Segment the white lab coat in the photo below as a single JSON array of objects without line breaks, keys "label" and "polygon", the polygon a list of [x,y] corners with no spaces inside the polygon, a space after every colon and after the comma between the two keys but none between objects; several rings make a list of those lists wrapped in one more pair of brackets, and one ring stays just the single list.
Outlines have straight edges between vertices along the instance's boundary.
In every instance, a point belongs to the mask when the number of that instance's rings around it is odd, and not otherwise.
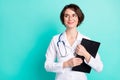
[{"label": "white lab coat", "polygon": [[[87,37],[79,33],[81,32],[78,32],[78,35],[76,40],[72,46],[70,46],[69,42],[67,40],[66,36],[66,32],[65,32],[61,35],[60,40],[65,42],[65,47],[67,51],[67,56],[65,57],[61,57],[60,52],[59,52],[57,44],[59,36],[60,36],[60,34],[56,35],[52,38],[51,42],[47,50],[46,54],[45,69],[50,72],[55,72],[56,74],[56,78],[54,79],[59,80],[87,80],[86,74],[83,72],[72,71],[71,68],[72,67],[64,68],[63,70],[63,62],[70,59],[71,58],[75,57],[73,53],[74,53],[77,45],[81,43],[82,38],[87,38]],[[85,60],[84,60],[87,64],[91,66],[92,68],[98,72],[102,71],[103,66],[102,62],[98,53],[97,52],[96,58],[93,58],[92,55],[88,64]]]}]

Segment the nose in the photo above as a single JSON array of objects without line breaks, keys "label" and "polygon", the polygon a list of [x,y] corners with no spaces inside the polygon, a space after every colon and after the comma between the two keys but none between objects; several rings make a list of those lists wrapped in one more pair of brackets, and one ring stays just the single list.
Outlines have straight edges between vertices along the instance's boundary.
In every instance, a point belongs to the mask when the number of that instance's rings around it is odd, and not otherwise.
[{"label": "nose", "polygon": [[68,19],[71,20],[74,18],[71,16],[70,15]]}]

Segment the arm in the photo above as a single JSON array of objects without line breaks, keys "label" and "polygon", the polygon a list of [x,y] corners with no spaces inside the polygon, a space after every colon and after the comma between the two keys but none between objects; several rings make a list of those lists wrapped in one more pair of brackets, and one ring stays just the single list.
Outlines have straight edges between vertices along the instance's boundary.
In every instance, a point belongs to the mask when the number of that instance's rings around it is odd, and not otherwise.
[{"label": "arm", "polygon": [[103,64],[98,53],[97,54],[95,58],[92,57],[92,55],[89,61],[90,62],[84,61],[89,65],[95,70],[98,72],[101,72],[103,69]]},{"label": "arm", "polygon": [[46,70],[50,72],[54,72],[59,73],[64,72],[64,69],[67,68],[71,68],[71,67],[79,65],[83,62],[82,59],[78,58],[74,58],[68,59],[69,60],[62,62],[64,61],[59,62],[55,62],[56,58],[57,54],[56,56],[57,53],[55,45],[55,40],[56,42],[55,38],[53,38],[47,50],[46,55],[45,68]]},{"label": "arm", "polygon": [[81,56],[84,56],[85,58],[85,60],[83,61],[87,62],[85,63],[91,66],[92,68],[98,72],[102,71],[103,67],[103,64],[98,53],[97,54],[95,58],[92,57],[82,45],[78,45],[76,49],[76,53]]},{"label": "arm", "polygon": [[44,64],[46,71],[53,72],[63,72],[63,63],[57,62],[55,62],[56,58],[56,53],[55,42],[55,38],[53,38],[47,50],[46,54],[46,58],[45,65]]},{"label": "arm", "polygon": [[72,58],[68,60],[63,63],[63,68],[72,67],[80,65],[83,61],[81,58],[74,58],[76,57]]}]

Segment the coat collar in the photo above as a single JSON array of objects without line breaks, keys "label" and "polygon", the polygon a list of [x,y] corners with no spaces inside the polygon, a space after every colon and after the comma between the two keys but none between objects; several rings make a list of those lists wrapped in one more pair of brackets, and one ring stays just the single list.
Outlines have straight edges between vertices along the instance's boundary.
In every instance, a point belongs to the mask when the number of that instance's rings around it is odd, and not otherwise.
[{"label": "coat collar", "polygon": [[[60,38],[62,42],[63,41],[67,41],[67,37],[66,32],[63,32]],[[75,40],[80,41],[81,41],[81,40],[84,36],[79,32],[78,31],[77,39]]]},{"label": "coat collar", "polygon": [[[60,33],[62,34],[60,38],[60,40],[65,42],[65,46],[66,45],[70,46],[68,41],[67,38],[66,32],[62,32],[64,33]],[[75,42],[80,43],[83,37],[86,37],[84,36],[79,32],[78,33],[77,38]]]}]

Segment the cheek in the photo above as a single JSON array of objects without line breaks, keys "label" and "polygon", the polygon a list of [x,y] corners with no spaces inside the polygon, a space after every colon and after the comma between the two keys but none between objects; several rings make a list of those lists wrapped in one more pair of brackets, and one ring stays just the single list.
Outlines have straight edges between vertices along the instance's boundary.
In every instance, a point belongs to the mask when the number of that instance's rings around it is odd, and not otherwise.
[{"label": "cheek", "polygon": [[64,18],[64,22],[67,21],[69,20],[66,18]]},{"label": "cheek", "polygon": [[77,25],[79,21],[79,20],[77,18],[76,23]]},{"label": "cheek", "polygon": [[79,20],[77,18],[76,20],[77,24]]},{"label": "cheek", "polygon": [[64,24],[67,24],[67,21],[69,20],[65,19],[64,20]]}]

